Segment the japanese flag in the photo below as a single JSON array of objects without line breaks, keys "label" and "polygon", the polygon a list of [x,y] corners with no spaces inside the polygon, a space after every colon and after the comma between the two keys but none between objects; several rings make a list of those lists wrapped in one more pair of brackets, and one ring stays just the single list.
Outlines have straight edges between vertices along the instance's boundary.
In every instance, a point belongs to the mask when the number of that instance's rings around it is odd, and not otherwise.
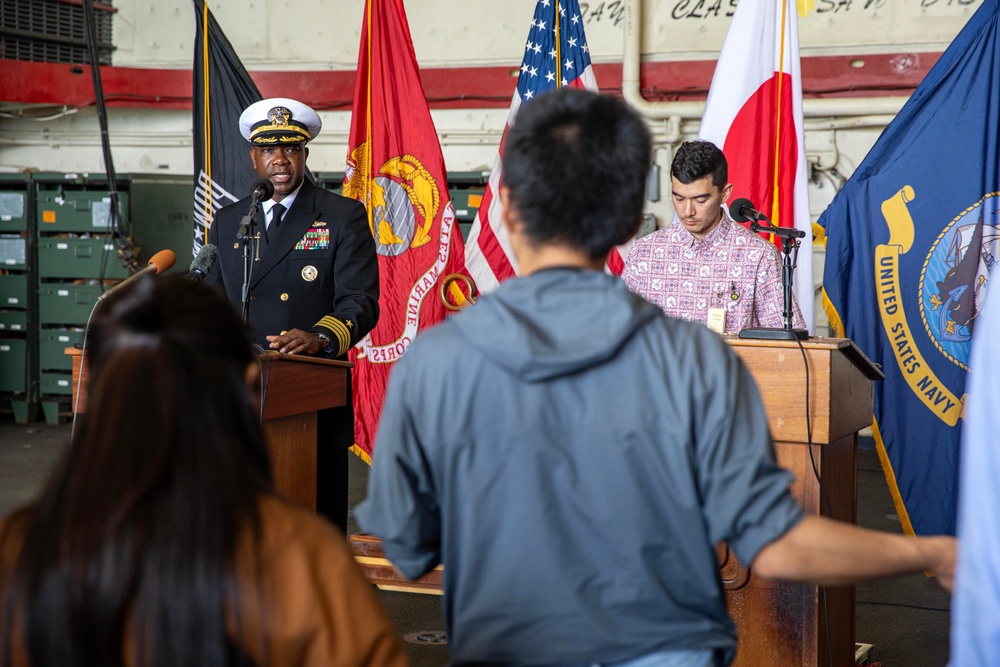
[{"label": "japanese flag", "polygon": [[716,67],[698,137],[710,141],[723,150],[729,165],[729,180],[734,185],[730,199],[747,198],[777,226],[801,228],[806,233],[799,251],[793,281],[795,296],[810,332],[814,332],[814,296],[812,258],[812,230],[807,190],[807,172],[804,145],[801,78],[797,24],[796,0],[756,0],[738,4]]}]

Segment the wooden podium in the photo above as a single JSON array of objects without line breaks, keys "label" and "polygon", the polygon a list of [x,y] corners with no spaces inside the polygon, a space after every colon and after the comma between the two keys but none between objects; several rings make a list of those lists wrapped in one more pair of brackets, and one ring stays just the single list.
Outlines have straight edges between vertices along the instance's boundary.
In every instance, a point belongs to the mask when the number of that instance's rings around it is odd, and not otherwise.
[{"label": "wooden podium", "polygon": [[[885,377],[849,339],[813,338],[802,342],[805,358],[796,341],[765,341],[725,338],[753,374],[764,402],[779,464],[795,474],[792,492],[808,514],[821,514],[854,524],[857,519],[857,432],[872,424],[873,382]],[[742,567],[723,544],[716,547],[729,610],[738,627],[739,637],[735,667],[781,664],[821,667],[837,667],[855,665],[855,587],[826,588],[826,601],[818,587],[796,584],[780,584],[759,579]]]},{"label": "wooden podium", "polygon": [[[825,515],[856,524],[857,504],[857,432],[872,423],[873,383],[884,376],[849,339],[813,338],[802,342],[805,359],[796,342],[749,340],[726,336],[726,340],[746,364],[757,383],[762,396],[779,464],[795,473],[792,493],[808,513]],[[854,665],[855,640],[855,587],[827,588],[825,603],[818,587],[796,584],[781,584],[759,579],[741,565],[723,543],[716,550],[728,607],[740,633],[735,666],[786,665],[830,667],[830,654],[836,667]],[[441,593],[441,566],[415,582],[407,581],[387,560],[376,537],[357,533],[350,538],[353,552],[369,579],[383,589],[428,593]],[[831,506],[827,510],[820,482]]]},{"label": "wooden podium", "polygon": [[[268,351],[260,356],[262,364],[262,381],[266,387],[263,429],[270,455],[275,486],[278,492],[314,510],[316,505],[316,478],[318,410],[346,405],[347,370],[354,365],[349,362],[294,355],[285,355],[275,351]],[[67,348],[64,353],[73,357],[73,411],[84,413],[86,408],[88,374],[81,349]],[[83,364],[83,383],[78,383]],[[81,387],[78,397],[77,386]]]}]

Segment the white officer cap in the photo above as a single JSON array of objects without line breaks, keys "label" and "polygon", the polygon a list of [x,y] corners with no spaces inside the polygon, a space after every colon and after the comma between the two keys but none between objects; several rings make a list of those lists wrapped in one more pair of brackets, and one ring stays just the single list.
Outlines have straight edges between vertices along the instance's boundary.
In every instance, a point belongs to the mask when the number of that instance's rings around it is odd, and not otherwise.
[{"label": "white officer cap", "polygon": [[240,129],[242,134],[251,144],[260,146],[284,144],[305,144],[317,136],[321,129],[322,123],[317,113],[307,105],[289,98],[270,98],[256,102],[245,109],[240,118]]}]

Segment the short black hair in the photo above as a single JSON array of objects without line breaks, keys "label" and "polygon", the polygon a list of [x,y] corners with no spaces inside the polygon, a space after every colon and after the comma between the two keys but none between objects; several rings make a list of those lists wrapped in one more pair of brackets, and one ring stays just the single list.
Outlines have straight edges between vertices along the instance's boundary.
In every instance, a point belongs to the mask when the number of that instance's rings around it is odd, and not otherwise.
[{"label": "short black hair", "polygon": [[510,203],[523,224],[527,238],[538,244],[556,244],[571,247],[593,259],[604,258],[612,248],[629,240],[638,230],[643,209],[647,175],[651,162],[651,138],[642,118],[622,101],[612,97],[578,89],[562,88],[542,95],[521,107],[505,142],[503,183],[509,190]]},{"label": "short black hair", "polygon": [[728,182],[728,164],[725,156],[719,148],[711,142],[703,140],[695,140],[682,143],[675,153],[671,167],[671,175],[684,184],[689,184],[704,178],[710,175],[714,186],[722,189]]}]

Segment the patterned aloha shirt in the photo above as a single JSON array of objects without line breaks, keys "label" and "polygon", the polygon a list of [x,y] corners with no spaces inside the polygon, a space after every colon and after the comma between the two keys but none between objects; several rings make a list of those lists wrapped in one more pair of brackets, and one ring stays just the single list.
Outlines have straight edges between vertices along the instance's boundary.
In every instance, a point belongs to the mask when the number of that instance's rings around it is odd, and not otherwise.
[{"label": "patterned aloha shirt", "polygon": [[[626,262],[622,276],[628,288],[658,306],[668,315],[707,324],[710,308],[723,308],[726,312],[724,333],[731,334],[748,327],[783,328],[783,296],[780,255],[776,247],[723,215],[719,225],[699,241],[678,221],[635,242]],[[806,329],[804,319],[793,295],[793,328]]]}]

